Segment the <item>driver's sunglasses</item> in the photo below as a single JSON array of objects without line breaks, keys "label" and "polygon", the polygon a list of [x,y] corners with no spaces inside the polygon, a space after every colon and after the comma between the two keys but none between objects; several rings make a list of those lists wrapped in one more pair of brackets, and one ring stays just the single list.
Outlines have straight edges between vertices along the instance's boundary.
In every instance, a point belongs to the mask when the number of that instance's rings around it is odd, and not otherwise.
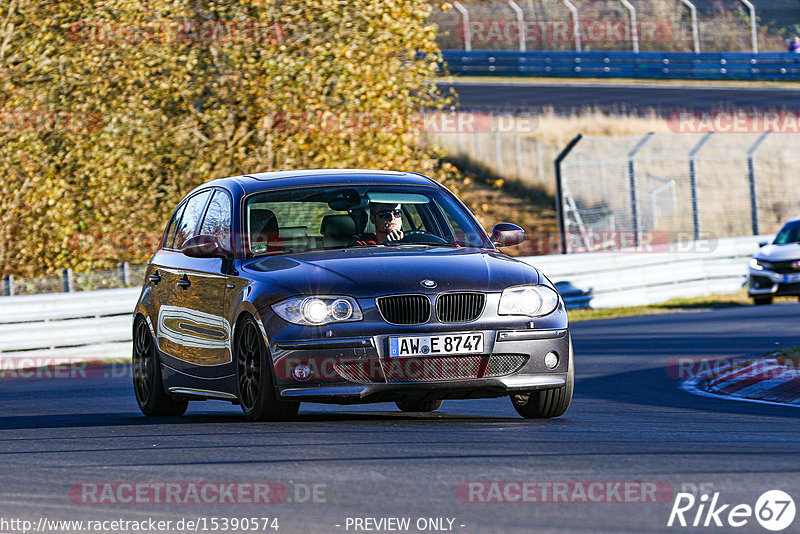
[{"label": "driver's sunglasses", "polygon": [[402,209],[395,209],[393,210],[380,211],[376,213],[376,216],[382,220],[387,221],[391,220],[394,218],[398,218],[402,216]]}]

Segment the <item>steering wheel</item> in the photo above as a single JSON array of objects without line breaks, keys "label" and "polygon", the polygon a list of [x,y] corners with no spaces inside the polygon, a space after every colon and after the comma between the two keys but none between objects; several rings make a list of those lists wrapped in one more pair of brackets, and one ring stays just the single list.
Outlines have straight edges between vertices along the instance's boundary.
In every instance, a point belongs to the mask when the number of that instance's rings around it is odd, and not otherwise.
[{"label": "steering wheel", "polygon": [[410,230],[405,232],[404,233],[404,237],[397,242],[402,243],[423,243],[446,244],[448,241],[436,235],[426,231],[420,230]]}]

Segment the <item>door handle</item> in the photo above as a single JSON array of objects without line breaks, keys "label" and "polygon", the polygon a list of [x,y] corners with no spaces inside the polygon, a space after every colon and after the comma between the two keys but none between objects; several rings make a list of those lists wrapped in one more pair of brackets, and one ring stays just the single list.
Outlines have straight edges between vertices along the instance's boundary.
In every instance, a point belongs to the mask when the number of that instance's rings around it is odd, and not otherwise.
[{"label": "door handle", "polygon": [[184,290],[188,288],[191,284],[191,282],[185,274],[184,277],[185,278],[181,278],[176,281],[177,286],[178,286],[184,289]]},{"label": "door handle", "polygon": [[154,273],[149,275],[149,281],[156,285],[161,281],[162,277],[161,275],[156,272]]}]

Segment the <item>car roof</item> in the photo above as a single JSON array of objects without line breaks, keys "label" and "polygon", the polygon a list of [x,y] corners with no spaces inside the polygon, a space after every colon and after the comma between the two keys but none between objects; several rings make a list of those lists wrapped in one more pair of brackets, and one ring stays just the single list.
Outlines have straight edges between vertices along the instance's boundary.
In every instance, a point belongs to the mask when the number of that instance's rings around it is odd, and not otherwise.
[{"label": "car roof", "polygon": [[216,186],[231,189],[234,185],[238,185],[244,190],[244,194],[266,190],[332,184],[390,184],[440,186],[437,182],[419,173],[384,170],[349,169],[311,169],[305,170],[280,171],[246,174],[232,177],[211,180],[197,187],[196,190]]},{"label": "car roof", "polygon": [[790,223],[800,221],[800,216],[796,216],[788,220],[787,223]]}]

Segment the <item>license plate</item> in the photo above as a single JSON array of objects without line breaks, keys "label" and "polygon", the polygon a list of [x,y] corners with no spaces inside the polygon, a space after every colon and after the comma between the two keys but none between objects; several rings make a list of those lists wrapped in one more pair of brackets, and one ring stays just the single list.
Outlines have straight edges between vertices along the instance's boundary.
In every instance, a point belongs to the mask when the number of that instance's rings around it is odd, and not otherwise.
[{"label": "license plate", "polygon": [[785,273],[783,282],[786,283],[795,283],[800,282],[800,273],[793,273],[791,274],[786,274]]},{"label": "license plate", "polygon": [[467,334],[451,334],[393,337],[389,337],[389,357],[422,356],[449,354],[467,354],[484,352],[484,341],[482,333],[471,333]]}]

